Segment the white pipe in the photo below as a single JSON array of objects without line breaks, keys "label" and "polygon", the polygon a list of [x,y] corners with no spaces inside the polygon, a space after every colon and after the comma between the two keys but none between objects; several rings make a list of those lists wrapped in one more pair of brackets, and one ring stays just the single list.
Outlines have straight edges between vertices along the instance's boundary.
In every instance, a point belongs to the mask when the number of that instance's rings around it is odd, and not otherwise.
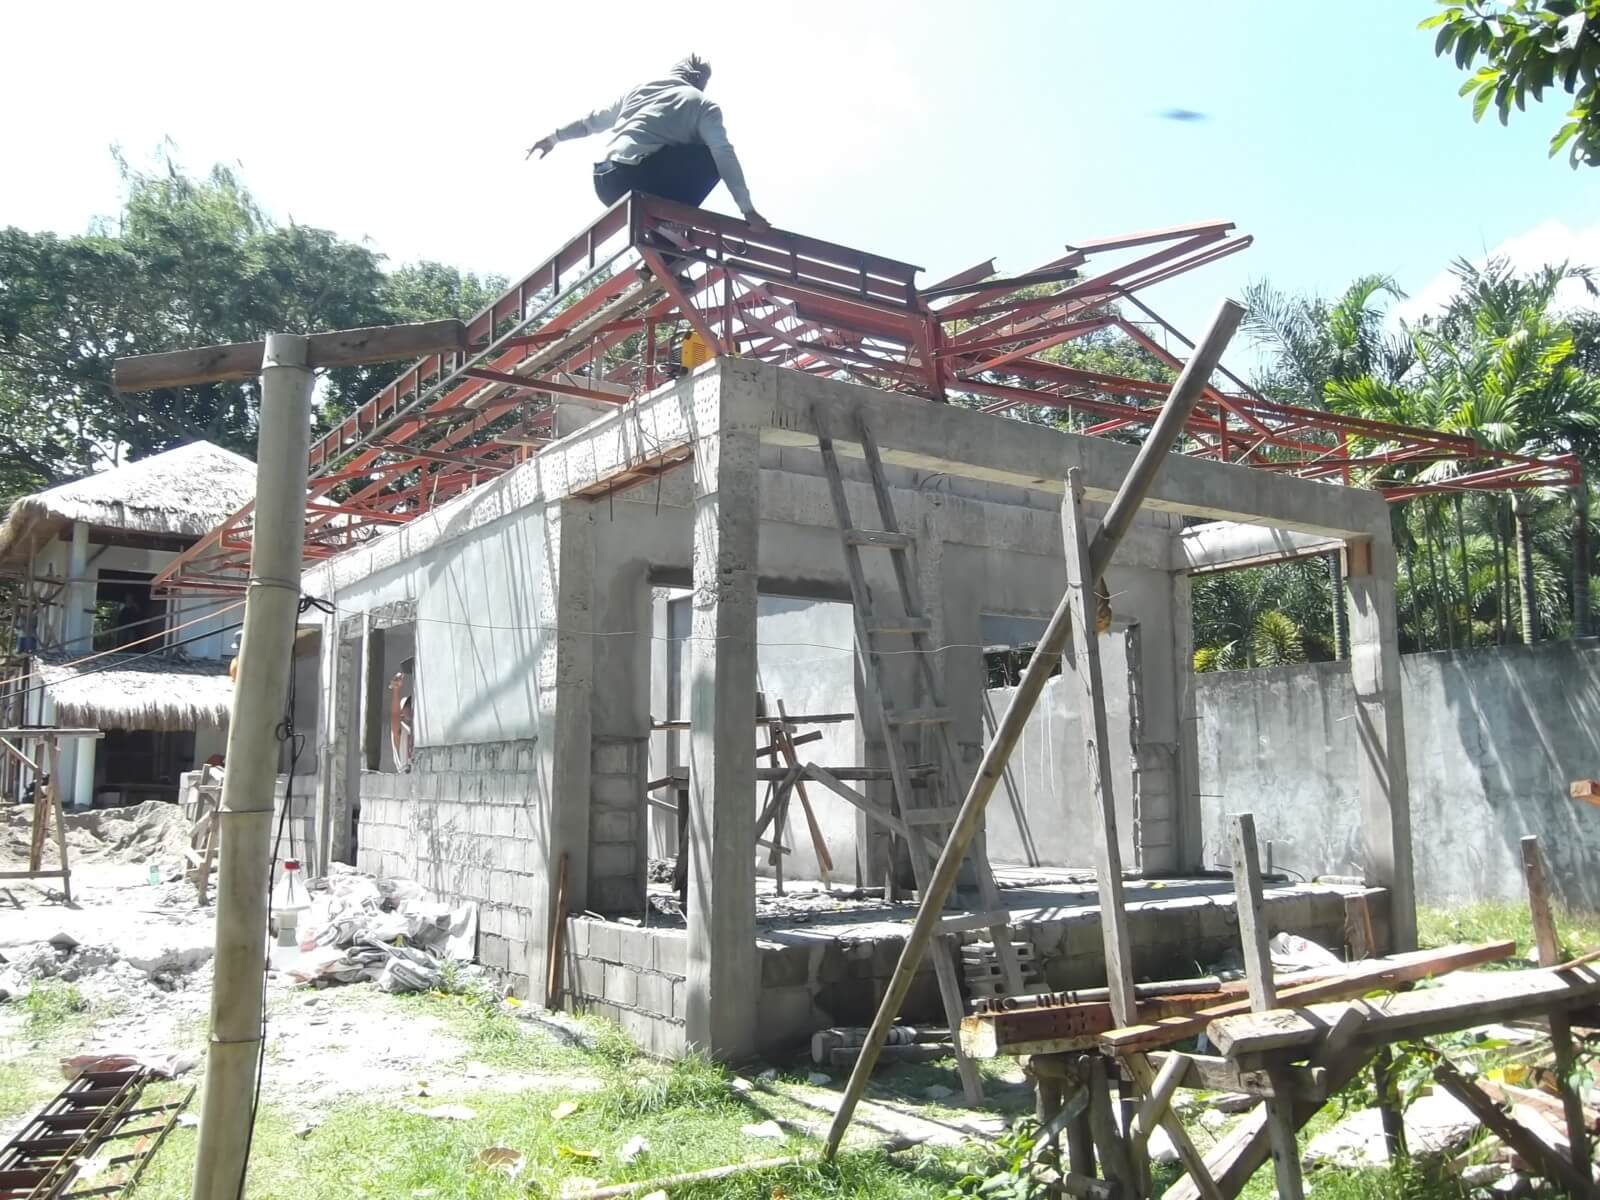
[{"label": "white pipe", "polygon": [[263,363],[254,540],[238,672],[233,700],[220,811],[221,825],[216,906],[216,943],[210,1038],[192,1196],[197,1200],[235,1200],[242,1195],[260,1053],[273,805],[279,750],[275,735],[286,701],[301,578],[312,371],[306,366],[307,338],[294,335],[268,335]]}]

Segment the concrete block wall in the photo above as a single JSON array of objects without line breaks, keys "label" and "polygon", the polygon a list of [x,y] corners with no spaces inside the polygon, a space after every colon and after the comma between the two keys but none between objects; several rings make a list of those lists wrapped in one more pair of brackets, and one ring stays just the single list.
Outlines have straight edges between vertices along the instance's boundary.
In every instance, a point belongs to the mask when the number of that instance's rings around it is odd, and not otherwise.
[{"label": "concrete block wall", "polygon": [[588,908],[604,915],[638,914],[645,908],[646,824],[643,799],[648,742],[646,738],[594,736],[591,751],[590,833],[588,876]]},{"label": "concrete block wall", "polygon": [[563,980],[566,1005],[614,1020],[643,1050],[662,1057],[677,1057],[685,1053],[686,980],[687,936],[684,930],[659,930],[581,917],[568,918]]},{"label": "concrete block wall", "polygon": [[417,748],[411,772],[362,774],[360,787],[361,803],[357,827],[357,867],[376,874],[415,879],[447,902],[477,901],[479,909],[477,960],[503,977],[520,995],[527,992],[527,960],[533,891],[543,880],[543,864],[534,854],[535,821],[543,819],[533,800],[537,793],[535,743],[531,740]]}]

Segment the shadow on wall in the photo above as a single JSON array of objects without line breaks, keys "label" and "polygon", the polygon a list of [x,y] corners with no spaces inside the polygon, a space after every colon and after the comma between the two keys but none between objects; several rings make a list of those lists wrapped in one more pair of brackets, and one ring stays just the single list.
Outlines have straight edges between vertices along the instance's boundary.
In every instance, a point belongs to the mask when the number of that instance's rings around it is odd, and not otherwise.
[{"label": "shadow on wall", "polygon": [[[1600,639],[1403,656],[1401,670],[1411,794],[1413,849],[1419,902],[1436,904],[1487,899],[1522,899],[1519,841],[1526,833],[1540,836],[1558,899],[1573,908],[1600,910],[1600,874],[1586,867],[1600,855],[1600,809],[1568,799],[1569,780],[1600,775]],[[1346,663],[1323,664],[1203,675],[1196,681],[1202,825],[1208,867],[1225,864],[1226,815],[1253,810],[1261,839],[1273,842],[1275,865],[1297,876],[1357,874],[1360,851],[1358,755],[1353,692]]]}]

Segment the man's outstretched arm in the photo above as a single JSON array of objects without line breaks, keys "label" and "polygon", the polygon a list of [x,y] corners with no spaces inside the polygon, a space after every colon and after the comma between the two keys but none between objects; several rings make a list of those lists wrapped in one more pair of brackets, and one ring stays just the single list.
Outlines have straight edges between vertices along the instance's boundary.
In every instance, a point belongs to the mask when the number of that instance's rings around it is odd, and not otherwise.
[{"label": "man's outstretched arm", "polygon": [[541,158],[549,154],[558,142],[577,139],[606,131],[614,124],[626,99],[625,95],[606,108],[594,110],[587,115],[562,126],[529,147],[524,158],[530,157],[538,150]]},{"label": "man's outstretched arm", "polygon": [[744,216],[759,229],[767,227],[767,223],[753,205],[739,160],[726,132],[719,107],[713,103],[706,103],[702,111],[697,132],[712,155],[720,176]]}]

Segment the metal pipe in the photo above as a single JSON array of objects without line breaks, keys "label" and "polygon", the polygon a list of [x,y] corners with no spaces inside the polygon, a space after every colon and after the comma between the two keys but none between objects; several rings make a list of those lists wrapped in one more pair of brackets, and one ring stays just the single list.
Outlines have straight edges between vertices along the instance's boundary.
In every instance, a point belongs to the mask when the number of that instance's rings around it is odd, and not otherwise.
[{"label": "metal pipe", "polygon": [[274,732],[284,714],[300,589],[312,372],[307,366],[307,337],[271,334],[266,340],[262,374],[255,533],[219,813],[221,834],[217,880],[215,969],[211,1008],[211,1031],[192,1193],[196,1200],[234,1200],[243,1194],[261,1048],[273,805],[279,750]]},{"label": "metal pipe", "polygon": [[[901,1008],[957,878],[970,843],[981,827],[984,811],[1045,685],[1064,651],[1071,631],[1070,592],[1064,593],[987,749],[920,903],[918,914],[829,1131],[825,1155],[833,1158],[874,1067],[888,1031]],[[1246,310],[1234,301],[1224,299],[1198,349],[1183,369],[1107,512],[1090,546],[1090,575],[1098,583],[1181,431]]]}]

